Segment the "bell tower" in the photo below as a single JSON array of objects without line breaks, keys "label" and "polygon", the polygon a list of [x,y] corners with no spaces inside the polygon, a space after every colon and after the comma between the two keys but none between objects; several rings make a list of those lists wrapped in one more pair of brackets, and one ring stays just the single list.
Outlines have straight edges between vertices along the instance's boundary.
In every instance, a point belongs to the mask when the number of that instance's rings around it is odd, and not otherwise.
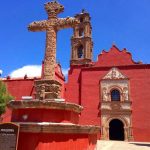
[{"label": "bell tower", "polygon": [[89,64],[92,60],[92,54],[93,44],[91,36],[92,26],[91,28],[90,18],[91,20],[89,13],[88,13],[83,10],[82,9],[82,13],[75,15],[75,17],[79,22],[79,24],[74,27],[73,35],[71,39],[72,51],[71,55],[71,59],[70,63],[71,65],[82,64]]}]

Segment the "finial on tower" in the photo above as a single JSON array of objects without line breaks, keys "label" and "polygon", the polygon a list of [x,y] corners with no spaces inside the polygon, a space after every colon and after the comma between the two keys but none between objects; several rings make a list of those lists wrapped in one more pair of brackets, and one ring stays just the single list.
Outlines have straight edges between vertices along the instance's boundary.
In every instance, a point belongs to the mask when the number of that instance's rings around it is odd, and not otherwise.
[{"label": "finial on tower", "polygon": [[85,13],[85,9],[82,9],[82,13]]}]

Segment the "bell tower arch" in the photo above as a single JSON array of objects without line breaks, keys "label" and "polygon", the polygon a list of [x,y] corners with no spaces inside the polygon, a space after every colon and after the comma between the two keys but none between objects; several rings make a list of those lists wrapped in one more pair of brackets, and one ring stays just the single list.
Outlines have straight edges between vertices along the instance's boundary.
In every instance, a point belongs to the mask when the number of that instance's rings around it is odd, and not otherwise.
[{"label": "bell tower arch", "polygon": [[92,54],[93,44],[91,36],[92,29],[90,21],[91,19],[89,13],[88,13],[83,10],[82,9],[82,13],[76,15],[75,17],[80,23],[74,27],[72,39],[71,37],[72,52],[71,55],[71,59],[70,63],[71,65],[82,64],[87,64],[91,62],[92,60]]}]

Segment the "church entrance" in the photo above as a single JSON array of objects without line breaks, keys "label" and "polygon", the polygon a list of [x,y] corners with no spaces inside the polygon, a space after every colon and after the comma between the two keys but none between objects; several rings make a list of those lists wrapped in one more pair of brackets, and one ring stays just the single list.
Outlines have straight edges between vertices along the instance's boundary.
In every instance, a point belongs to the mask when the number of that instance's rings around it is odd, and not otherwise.
[{"label": "church entrance", "polygon": [[124,124],[122,123],[123,122],[118,119],[114,119],[110,121],[109,126],[109,139],[112,140],[124,141]]}]

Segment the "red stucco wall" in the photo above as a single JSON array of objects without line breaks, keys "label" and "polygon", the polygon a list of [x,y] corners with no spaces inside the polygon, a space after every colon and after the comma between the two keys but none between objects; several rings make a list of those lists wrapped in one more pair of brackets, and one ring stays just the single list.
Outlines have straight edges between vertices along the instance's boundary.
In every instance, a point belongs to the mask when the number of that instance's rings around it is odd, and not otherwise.
[{"label": "red stucco wall", "polygon": [[99,107],[101,103],[100,87],[100,83],[101,79],[105,76],[112,67],[117,67],[123,74],[129,78],[130,98],[132,102],[132,118],[133,136],[135,141],[150,141],[150,116],[149,118],[150,110],[150,102],[149,104],[150,96],[149,88],[150,82],[150,65],[135,63],[132,59],[131,54],[125,50],[121,51],[114,45],[109,52],[103,52],[99,57],[97,62],[93,63],[95,65],[87,67],[81,65],[79,66],[71,66],[70,73],[68,78],[68,82],[65,87],[66,89],[65,95],[67,99],[82,105],[84,108],[80,118],[80,123],[83,124],[101,125],[100,120],[101,113]]},{"label": "red stucco wall", "polygon": [[61,150],[59,149],[64,150],[94,150],[94,149],[96,142],[96,135],[80,134],[58,134],[36,133],[29,133],[31,134],[25,133],[20,133],[19,138],[19,142],[18,140],[19,145],[18,146],[18,150]]},{"label": "red stucco wall", "polygon": [[[68,77],[68,81],[65,86],[62,90],[62,94],[66,100],[72,102],[82,105],[84,109],[81,114],[80,119],[80,124],[84,124],[101,125],[101,112],[99,108],[101,104],[100,93],[101,93],[100,88],[100,81],[108,72],[112,67],[116,67],[125,75],[129,78],[130,95],[130,99],[132,102],[132,118],[133,136],[135,141],[150,141],[150,116],[149,118],[150,110],[150,94],[149,90],[150,82],[150,64],[148,65],[134,62],[130,53],[125,50],[121,51],[114,45],[109,52],[103,51],[101,55],[99,55],[98,60],[91,66],[86,65],[86,66],[81,65],[75,66],[71,66]],[[33,79],[22,80],[7,80],[5,81],[11,94],[16,97],[17,100],[21,98],[21,96],[33,94],[32,90],[33,86]],[[60,82],[65,83],[61,78]]]},{"label": "red stucco wall", "polygon": [[[16,109],[16,110],[14,109],[12,113],[12,121],[15,122],[51,122],[60,123],[65,122],[77,124],[79,123],[79,114],[72,111],[63,110],[53,109],[43,109],[27,108],[29,109],[25,108],[27,109]],[[22,116],[27,114],[28,118],[24,120]]]}]

